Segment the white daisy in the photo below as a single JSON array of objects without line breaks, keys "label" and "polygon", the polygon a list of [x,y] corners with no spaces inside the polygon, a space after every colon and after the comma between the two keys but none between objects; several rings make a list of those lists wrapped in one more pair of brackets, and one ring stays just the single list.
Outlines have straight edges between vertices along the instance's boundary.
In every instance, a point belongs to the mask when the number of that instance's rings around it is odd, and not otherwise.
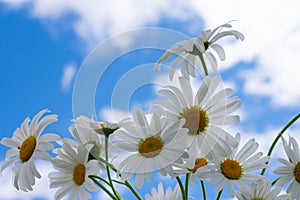
[{"label": "white daisy", "polygon": [[179,55],[174,61],[171,67],[170,72],[170,79],[173,80],[174,73],[177,67],[181,64],[181,72],[184,77],[189,78],[189,76],[195,77],[196,75],[195,69],[202,71],[202,64],[200,58],[202,55],[206,64],[209,64],[210,68],[207,70],[214,72],[218,72],[217,65],[217,61],[213,53],[210,52],[210,49],[214,50],[222,61],[225,60],[225,52],[222,46],[215,43],[220,39],[226,36],[233,36],[237,39],[244,40],[243,34],[235,30],[222,31],[223,28],[232,28],[231,24],[227,23],[212,30],[209,29],[205,31],[202,31],[199,37],[186,40],[178,42],[169,48],[157,62],[156,68],[160,69],[160,65],[162,61],[166,59],[170,60],[170,57],[174,55]]},{"label": "white daisy", "polygon": [[57,121],[57,115],[52,114],[41,118],[43,114],[50,111],[45,109],[36,114],[29,125],[30,118],[28,117],[25,119],[20,128],[17,128],[14,133],[12,138],[3,138],[0,143],[6,146],[12,148],[7,151],[6,156],[6,160],[1,167],[1,172],[8,166],[12,165],[13,171],[15,172],[14,183],[15,188],[19,190],[20,189],[25,191],[32,190],[32,187],[35,183],[35,177],[40,178],[41,176],[37,170],[34,162],[34,158],[40,158],[38,159],[48,160],[51,158],[45,151],[54,149],[54,146],[48,142],[52,141],[56,141],[60,139],[59,135],[49,133],[41,135],[42,131],[50,124]]},{"label": "white daisy", "polygon": [[68,143],[64,143],[61,150],[58,151],[58,156],[52,160],[53,167],[58,171],[53,172],[49,173],[50,183],[50,188],[55,188],[59,187],[55,195],[54,199],[61,199],[65,196],[69,194],[69,199],[75,200],[76,199],[88,199],[92,197],[88,191],[96,192],[98,189],[94,184],[92,180],[87,176],[92,175],[97,175],[100,169],[99,162],[95,160],[88,161],[88,157],[89,153],[85,147],[81,145],[75,150]]},{"label": "white daisy", "polygon": [[183,127],[189,129],[189,132],[185,135],[185,139],[190,146],[188,150],[190,157],[188,163],[188,167],[192,169],[195,159],[199,156],[195,154],[200,150],[202,155],[207,155],[217,143],[222,146],[222,141],[226,141],[226,143],[235,146],[236,142],[233,137],[222,129],[222,126],[235,123],[239,121],[239,116],[231,115],[230,114],[239,108],[241,104],[240,100],[237,97],[227,98],[234,91],[228,88],[217,90],[221,85],[219,76],[213,77],[205,77],[202,84],[195,95],[193,91],[190,83],[186,78],[182,77],[179,78],[181,89],[173,86],[168,86],[158,92],[168,98],[166,99],[159,98],[153,103],[160,105],[168,114],[168,119],[175,122],[181,119],[185,119],[185,123]]},{"label": "white daisy", "polygon": [[279,195],[282,189],[281,187],[276,187],[272,189],[272,185],[270,181],[266,179],[265,181],[261,180],[256,183],[253,183],[251,186],[241,190],[241,192],[237,192],[236,195],[237,199],[240,200],[288,200],[289,198],[287,194],[285,194]]},{"label": "white daisy", "polygon": [[274,170],[274,173],[282,175],[279,180],[276,184],[281,186],[291,182],[287,190],[287,194],[288,192],[291,196],[291,199],[299,199],[300,195],[300,154],[299,147],[297,142],[294,138],[290,136],[289,139],[289,143],[287,143],[285,139],[282,137],[283,146],[285,150],[288,160],[282,158],[278,158],[278,161],[285,165],[280,167],[279,167]]},{"label": "white daisy", "polygon": [[215,154],[221,155],[225,155],[224,152],[230,152],[232,147],[227,144],[224,140],[221,142],[222,146],[218,143],[214,146],[213,151],[210,152],[206,155],[202,155],[200,150],[197,154],[198,155],[194,162],[194,166],[190,169],[187,165],[187,158],[182,158],[182,162],[178,162],[173,165],[172,166],[170,172],[169,172],[172,178],[179,176],[184,174],[191,173],[191,183],[194,185],[196,181],[197,175],[196,177],[195,172],[201,167],[209,165],[211,160],[213,160]]},{"label": "white daisy", "polygon": [[[268,156],[263,156],[262,152],[255,153],[258,147],[258,143],[256,143],[254,139],[250,139],[238,152],[238,148],[233,148],[232,151],[224,152],[228,155],[224,156],[214,154],[215,158],[211,161],[214,165],[208,165],[198,169],[195,173],[199,178],[204,178],[209,180],[210,184],[218,183],[215,189],[216,192],[219,192],[224,189],[225,185],[228,184],[229,189],[231,197],[234,197],[235,191],[233,185],[234,183],[240,190],[244,190],[246,187],[246,183],[254,183],[259,180],[264,178],[263,176],[256,174],[252,174],[248,172],[259,170],[268,166],[267,165],[266,162],[270,161]],[[240,141],[240,134],[237,134],[236,139],[239,144]]]},{"label": "white daisy", "polygon": [[186,147],[183,136],[185,135],[188,130],[186,129],[180,128],[183,124],[183,120],[172,124],[164,123],[160,115],[156,113],[150,113],[146,115],[141,109],[133,109],[133,123],[125,123],[119,124],[121,128],[116,131],[112,136],[117,139],[112,140],[112,145],[120,149],[124,152],[129,152],[125,158],[118,155],[118,158],[123,158],[118,168],[121,173],[121,178],[124,180],[130,179],[135,172],[136,184],[138,188],[141,188],[145,177],[148,183],[151,179],[151,178],[154,167],[161,172],[162,175],[166,175],[168,167],[181,157],[184,153]]},{"label": "white daisy", "polygon": [[195,174],[196,171],[200,168],[207,165],[209,162],[209,160],[205,157],[198,157],[197,159],[196,157],[193,168],[188,168],[186,161],[185,159],[182,163],[176,163],[171,166],[171,170],[169,170],[169,173],[172,178],[178,177],[181,175],[191,173],[191,182],[193,186],[196,182],[197,177]]},{"label": "white daisy", "polygon": [[102,140],[101,135],[106,135],[108,136],[118,129],[118,125],[116,123],[106,122],[98,122],[93,119],[94,118],[89,118],[85,116],[80,116],[72,120],[74,123],[69,128],[69,130],[72,135],[76,140],[77,142],[73,140],[66,138],[63,139],[63,142],[68,142],[72,146],[76,146],[76,147],[80,144],[84,145],[89,151],[91,153],[90,158],[95,158],[104,157],[105,152],[104,147]]},{"label": "white daisy", "polygon": [[180,200],[182,199],[181,194],[180,187],[179,189],[178,183],[175,187],[173,191],[171,187],[168,187],[165,193],[164,190],[162,182],[161,181],[158,185],[157,191],[156,188],[152,188],[151,195],[150,194],[146,194],[145,196],[145,200]]},{"label": "white daisy", "polygon": [[77,129],[81,132],[88,132],[103,135],[108,134],[108,135],[115,131],[117,128],[118,130],[118,125],[119,124],[106,121],[104,122],[98,122],[93,119],[94,118],[89,118],[85,116],[80,116],[73,120],[75,128]]}]

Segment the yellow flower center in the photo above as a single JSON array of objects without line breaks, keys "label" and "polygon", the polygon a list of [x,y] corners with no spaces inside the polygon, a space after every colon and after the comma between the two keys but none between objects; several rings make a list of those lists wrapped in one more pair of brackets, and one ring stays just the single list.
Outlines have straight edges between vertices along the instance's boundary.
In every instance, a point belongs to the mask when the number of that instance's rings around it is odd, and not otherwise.
[{"label": "yellow flower center", "polygon": [[29,137],[25,140],[24,141],[21,146],[20,148],[19,146],[20,151],[19,152],[20,159],[22,162],[26,162],[30,159],[33,154],[36,147],[36,138],[35,136],[31,136]]},{"label": "yellow flower center", "polygon": [[209,120],[208,116],[205,111],[201,108],[197,106],[192,106],[194,107],[189,107],[184,109],[180,114],[180,118],[184,118],[186,120],[184,125],[183,126],[184,128],[188,128],[189,130],[189,134],[195,135],[200,134],[205,131],[208,126],[209,122]]},{"label": "yellow flower center", "polygon": [[297,162],[294,168],[294,175],[295,179],[299,184],[300,182],[300,161],[298,162]]},{"label": "yellow flower center", "polygon": [[105,128],[105,126],[103,122],[99,122],[99,124],[101,128]]},{"label": "yellow flower center", "polygon": [[73,178],[74,182],[78,185],[82,185],[84,183],[85,179],[85,166],[83,164],[79,164],[74,168],[73,173]]},{"label": "yellow flower center", "polygon": [[186,168],[190,171],[193,172],[197,171],[197,169],[203,166],[207,165],[208,162],[206,158],[197,158],[196,157],[195,162],[194,168],[190,169],[191,168]]},{"label": "yellow flower center", "polygon": [[237,160],[229,159],[225,159],[221,164],[221,172],[226,178],[234,180],[238,180],[243,174],[243,169],[239,162],[235,161]]},{"label": "yellow flower center", "polygon": [[255,197],[250,200],[265,200],[263,198],[259,197]]},{"label": "yellow flower center", "polygon": [[152,136],[147,138],[146,138],[140,141],[139,146],[139,153],[145,157],[154,157],[159,154],[162,149],[163,145],[163,142],[161,138],[160,137]]}]

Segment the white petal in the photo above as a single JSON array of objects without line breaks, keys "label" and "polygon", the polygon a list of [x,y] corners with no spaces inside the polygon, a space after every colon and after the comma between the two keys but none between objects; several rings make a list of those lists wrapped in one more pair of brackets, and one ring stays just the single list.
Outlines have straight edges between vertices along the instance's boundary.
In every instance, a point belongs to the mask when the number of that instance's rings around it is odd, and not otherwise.
[{"label": "white petal", "polygon": [[1,140],[1,144],[2,144],[8,147],[14,148],[18,148],[19,146],[19,145],[15,140],[8,138],[4,138]]},{"label": "white petal", "polygon": [[47,109],[43,109],[45,110],[42,110],[37,114],[34,116],[30,124],[29,130],[29,134],[30,132],[31,134],[36,132],[36,127],[39,120],[44,113],[49,112]]},{"label": "white petal", "polygon": [[225,52],[222,46],[218,44],[211,44],[210,47],[214,50],[215,50],[218,55],[220,59],[220,60],[224,61],[225,59]]},{"label": "white petal", "polygon": [[174,61],[172,65],[171,66],[170,70],[169,75],[170,80],[172,81],[177,67],[179,66],[181,61],[182,61],[182,57],[180,56],[178,56]]},{"label": "white petal", "polygon": [[179,77],[180,85],[181,85],[181,89],[183,92],[185,99],[189,106],[192,106],[193,104],[193,90],[192,90],[190,82],[185,78],[183,77]]},{"label": "white petal", "polygon": [[52,115],[45,116],[45,117],[40,120],[36,128],[36,136],[39,136],[42,131],[50,124],[56,122],[58,120],[57,115],[52,114]]},{"label": "white petal", "polygon": [[39,139],[39,141],[47,142],[52,141],[57,141],[61,139],[59,135],[51,133],[46,134],[42,135]]}]

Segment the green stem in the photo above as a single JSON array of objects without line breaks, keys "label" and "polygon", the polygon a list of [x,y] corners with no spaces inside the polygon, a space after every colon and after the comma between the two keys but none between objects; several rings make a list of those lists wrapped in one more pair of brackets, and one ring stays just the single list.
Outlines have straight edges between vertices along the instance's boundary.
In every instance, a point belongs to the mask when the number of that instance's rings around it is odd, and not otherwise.
[{"label": "green stem", "polygon": [[117,200],[117,198],[104,186],[98,181],[97,181],[95,176],[91,175],[87,176],[92,179],[95,184],[97,185],[110,196],[113,200]]},{"label": "green stem", "polygon": [[110,185],[110,183],[105,179],[101,177],[94,175],[89,175],[90,179],[91,177],[94,178],[98,179],[104,182],[108,185]]},{"label": "green stem", "polygon": [[[107,176],[112,190],[115,195],[119,200],[122,199],[118,192],[115,190],[111,177],[110,172],[110,168],[107,164],[106,166]],[[108,161],[108,138],[110,137],[106,136],[105,137],[105,159],[107,163]]]},{"label": "green stem", "polygon": [[117,170],[112,164],[100,157],[96,158],[101,162],[105,164],[115,172],[117,172]]},{"label": "green stem", "polygon": [[223,191],[222,189],[218,194],[218,197],[217,195],[216,200],[219,200],[222,194],[222,190]]},{"label": "green stem", "polygon": [[112,179],[113,182],[123,185],[127,185],[126,184],[120,181],[119,181]]},{"label": "green stem", "polygon": [[185,190],[182,182],[180,178],[177,176],[176,179],[178,183],[181,190],[182,195],[182,199],[185,200],[187,200],[185,196]]},{"label": "green stem", "polygon": [[142,198],[139,194],[127,180],[126,179],[125,184],[132,192],[136,197],[138,200],[142,200]]},{"label": "green stem", "polygon": [[185,187],[185,198],[188,199],[188,191],[189,185],[190,175],[192,174],[188,173],[186,174]]},{"label": "green stem", "polygon": [[203,180],[200,180],[201,185],[202,189],[203,196],[203,200],[206,200],[206,194],[205,185]]},{"label": "green stem", "polygon": [[282,177],[280,177],[276,179],[272,182],[272,187],[278,180]]},{"label": "green stem", "polygon": [[209,75],[208,72],[206,64],[204,60],[203,52],[202,54],[200,51],[198,55],[201,61],[205,74],[207,77]]},{"label": "green stem", "polygon": [[[300,113],[299,113],[291,120],[290,120],[278,134],[277,136],[271,145],[269,150],[267,156],[271,156],[272,153],[274,148],[275,148],[275,146],[282,135],[292,124],[300,118]],[[264,174],[266,170],[266,168],[263,168],[261,172],[261,175],[265,175]],[[268,164],[268,162],[265,163]]]}]

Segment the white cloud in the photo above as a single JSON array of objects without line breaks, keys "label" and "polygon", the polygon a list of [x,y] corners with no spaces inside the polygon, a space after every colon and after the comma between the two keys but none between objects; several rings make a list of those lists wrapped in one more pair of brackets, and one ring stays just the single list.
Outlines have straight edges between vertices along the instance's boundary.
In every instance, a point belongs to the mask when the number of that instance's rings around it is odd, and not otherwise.
[{"label": "white cloud", "polygon": [[50,162],[42,161],[37,161],[36,164],[37,168],[41,175],[41,179],[36,179],[36,183],[34,187],[33,186],[33,191],[29,192],[17,191],[13,186],[13,174],[10,168],[3,171],[2,176],[0,179],[0,194],[1,192],[0,200],[15,200],[19,199],[26,200],[30,200],[34,198],[47,199],[53,199],[54,195],[56,191],[55,189],[49,189],[49,184],[48,173],[54,170]]},{"label": "white cloud", "polygon": [[16,9],[24,5],[24,3],[28,2],[25,0],[1,0],[2,2],[6,3],[6,5],[10,6],[10,8]]},{"label": "white cloud", "polygon": [[72,83],[74,77],[76,73],[76,69],[74,65],[70,64],[69,64],[65,66],[64,65],[62,78],[61,81],[61,87],[63,91],[68,91],[66,90],[70,89],[70,87]]},{"label": "white cloud", "polygon": [[137,0],[131,0],[121,1],[115,0],[107,1],[101,0],[87,3],[80,0],[42,0],[44,1],[34,0],[32,2],[31,15],[37,18],[57,20],[66,15],[67,14],[73,14],[77,17],[72,26],[77,35],[90,44],[95,45],[105,38],[124,31],[130,30],[134,28],[141,27],[148,23],[157,23],[164,13],[171,17],[190,18],[192,13],[187,11],[188,7],[181,3],[182,2],[177,0],[169,1],[156,1],[146,0],[141,3]]},{"label": "white cloud", "polygon": [[108,107],[104,107],[99,111],[98,116],[99,116],[101,120],[113,122],[118,122],[125,118],[130,117],[130,113],[122,110],[110,108]]}]

